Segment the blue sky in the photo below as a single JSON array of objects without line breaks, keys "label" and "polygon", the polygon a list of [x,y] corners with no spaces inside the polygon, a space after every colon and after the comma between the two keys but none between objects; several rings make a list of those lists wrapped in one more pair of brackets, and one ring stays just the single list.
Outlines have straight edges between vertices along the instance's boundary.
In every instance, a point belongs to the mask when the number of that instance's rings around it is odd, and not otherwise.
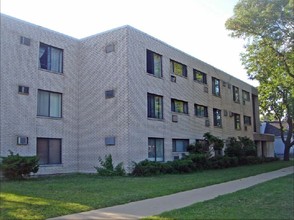
[{"label": "blue sky", "polygon": [[242,66],[240,60],[240,53],[243,49],[244,40],[238,39],[234,39],[228,36],[229,32],[225,28],[224,24],[227,19],[233,15],[233,8],[239,0],[1,0],[1,13],[9,15],[50,29],[78,38],[82,38],[114,28],[128,24],[177,48],[187,53],[252,85],[257,86],[257,83],[248,79],[246,72]]}]

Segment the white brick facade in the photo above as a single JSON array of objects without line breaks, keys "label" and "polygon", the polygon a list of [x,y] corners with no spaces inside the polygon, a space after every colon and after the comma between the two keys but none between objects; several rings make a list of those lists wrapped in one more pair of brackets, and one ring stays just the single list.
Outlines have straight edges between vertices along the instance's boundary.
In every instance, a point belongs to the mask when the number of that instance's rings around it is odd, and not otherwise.
[{"label": "white brick facade", "polygon": [[[172,139],[190,139],[190,144],[201,138],[205,132],[209,132],[224,139],[234,136],[247,136],[253,139],[254,127],[259,131],[257,92],[253,87],[239,80],[148,35],[129,26],[126,26],[79,40],[11,17],[1,14],[1,121],[1,156],[7,155],[9,150],[22,155],[36,155],[36,138],[60,138],[62,142],[62,164],[40,166],[39,174],[75,172],[95,172],[94,166],[98,166],[98,156],[103,157],[107,154],[111,154],[115,163],[124,162],[125,167],[130,168],[133,161],[140,161],[148,158],[148,137],[164,138],[164,161],[173,160]],[[56,119],[37,116],[37,97],[38,89],[62,93],[62,118]],[[63,74],[58,74],[43,70],[39,68],[39,48],[40,42],[63,49]],[[157,94],[163,97],[163,120],[147,119],[147,93]],[[155,77],[146,71],[146,53],[147,49],[162,55],[162,78]],[[188,77],[176,76],[176,83],[171,82],[170,59],[187,65]],[[189,115],[171,112],[171,98],[188,101]],[[205,118],[200,118],[194,115],[194,103],[203,105],[208,107],[210,126],[205,126]],[[237,86],[242,97],[242,89],[250,92],[250,101],[235,103],[233,99],[232,86]],[[193,80],[193,69],[197,69],[207,74],[207,86]],[[213,127],[213,107],[222,110],[222,128]],[[241,130],[236,130],[234,126],[234,117],[224,116],[224,110],[240,114],[241,118]],[[212,95],[212,77],[220,79],[221,98]],[[16,145],[17,136],[25,136],[29,139],[28,145]],[[18,85],[29,86],[29,95],[18,94]],[[245,128],[243,119],[244,115],[252,117],[252,125]],[[106,146],[105,137],[115,137],[115,146]],[[30,39],[30,46],[20,44],[21,35]],[[105,99],[105,90],[114,90],[114,98]],[[114,51],[106,54],[106,48],[109,44],[114,46]],[[178,115],[178,123],[172,122],[172,115]],[[208,86],[208,93],[203,91]],[[252,114],[255,107],[255,118]]]}]

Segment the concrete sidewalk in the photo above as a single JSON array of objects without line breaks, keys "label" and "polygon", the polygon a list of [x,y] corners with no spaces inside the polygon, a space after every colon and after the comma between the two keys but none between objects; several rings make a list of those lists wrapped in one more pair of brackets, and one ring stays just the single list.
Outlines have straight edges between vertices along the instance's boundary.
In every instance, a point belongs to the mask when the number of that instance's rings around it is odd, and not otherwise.
[{"label": "concrete sidewalk", "polygon": [[294,173],[294,166],[285,168],[275,171],[261,174],[254,176],[249,177],[228,182],[205,187],[187,191],[182,192],[174,194],[130,203],[122,205],[95,210],[74,214],[53,218],[50,220],[62,220],[93,219],[137,219],[148,216],[155,215],[162,213],[162,212],[185,207],[193,204],[199,202],[212,199],[218,196],[233,192],[250,187],[257,184]]}]

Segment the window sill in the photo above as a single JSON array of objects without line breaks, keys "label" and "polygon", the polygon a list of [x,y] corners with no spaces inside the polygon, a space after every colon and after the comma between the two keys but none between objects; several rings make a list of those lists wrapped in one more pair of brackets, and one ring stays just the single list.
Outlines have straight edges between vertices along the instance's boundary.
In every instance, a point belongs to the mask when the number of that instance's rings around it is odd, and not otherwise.
[{"label": "window sill", "polygon": [[207,86],[207,83],[196,80],[193,81],[202,85]]},{"label": "window sill", "polygon": [[37,118],[44,119],[48,119],[57,120],[61,120],[64,118],[60,117],[54,117],[42,116],[38,116],[37,114]]},{"label": "window sill", "polygon": [[157,76],[153,74],[147,72],[147,75],[153,77],[157,78],[158,79],[163,79],[163,76]]},{"label": "window sill", "polygon": [[189,116],[189,113],[188,113],[174,112],[172,110],[172,114],[184,115]]},{"label": "window sill", "polygon": [[164,122],[165,120],[166,119],[153,118],[147,117],[148,120],[155,121],[159,121]]},{"label": "window sill", "polygon": [[41,164],[38,166],[43,167],[45,168],[46,167],[62,167],[63,166],[62,162],[61,164]]},{"label": "window sill", "polygon": [[212,94],[213,96],[219,98],[221,98],[221,95],[217,95],[213,93]]},{"label": "window sill", "polygon": [[200,118],[210,119],[209,118],[208,116],[201,116],[195,115],[195,117]]},{"label": "window sill", "polygon": [[217,128],[222,129],[222,126],[214,126],[214,128]]},{"label": "window sill", "polygon": [[63,72],[58,72],[46,69],[38,68],[41,72],[42,71],[51,73],[63,76],[64,75]]},{"label": "window sill", "polygon": [[170,73],[170,75],[175,76],[177,76],[187,79],[189,78],[187,76],[179,75],[174,73]]}]

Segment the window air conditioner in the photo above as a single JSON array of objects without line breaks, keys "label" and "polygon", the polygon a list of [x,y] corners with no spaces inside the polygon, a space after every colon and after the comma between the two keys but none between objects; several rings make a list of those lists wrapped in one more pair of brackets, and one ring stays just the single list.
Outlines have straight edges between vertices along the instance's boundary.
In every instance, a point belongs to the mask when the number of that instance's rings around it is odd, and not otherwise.
[{"label": "window air conditioner", "polygon": [[18,136],[17,139],[17,144],[20,145],[27,145],[28,143],[28,137],[24,137]]}]

